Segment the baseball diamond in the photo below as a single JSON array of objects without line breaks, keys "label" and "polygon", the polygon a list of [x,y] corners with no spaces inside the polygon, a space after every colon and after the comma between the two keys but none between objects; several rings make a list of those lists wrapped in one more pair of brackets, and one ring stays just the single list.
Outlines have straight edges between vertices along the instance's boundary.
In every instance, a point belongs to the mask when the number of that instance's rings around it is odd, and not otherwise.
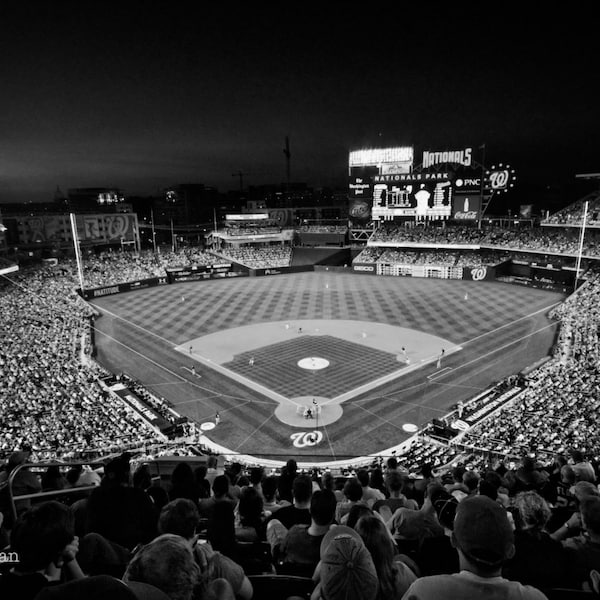
[{"label": "baseball diamond", "polygon": [[[320,271],[258,278],[193,282],[143,290],[97,299],[93,303],[103,316],[96,321],[98,358],[112,372],[125,372],[168,401],[182,414],[200,424],[211,421],[218,411],[222,420],[206,437],[234,453],[281,460],[292,454],[318,462],[370,455],[395,446],[410,437],[412,424],[422,425],[447,413],[458,401],[465,401],[496,381],[519,371],[548,353],[554,339],[557,324],[546,317],[549,310],[563,298],[563,294],[497,282],[435,280],[358,275],[347,272]],[[318,443],[299,448],[293,440],[319,427]],[[318,357],[328,362],[326,369],[300,369],[298,361]],[[319,409],[318,419],[305,419],[306,407],[314,397]]]}]

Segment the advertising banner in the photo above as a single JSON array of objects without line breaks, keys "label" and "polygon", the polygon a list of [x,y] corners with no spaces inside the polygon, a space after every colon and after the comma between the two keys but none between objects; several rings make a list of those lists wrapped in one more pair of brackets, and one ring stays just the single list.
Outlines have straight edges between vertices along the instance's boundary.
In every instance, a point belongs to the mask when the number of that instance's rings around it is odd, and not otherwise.
[{"label": "advertising banner", "polygon": [[475,220],[479,219],[481,207],[481,196],[478,194],[455,193],[452,204],[452,218],[458,220]]},{"label": "advertising banner", "polygon": [[365,274],[369,274],[376,275],[376,265],[373,263],[352,263],[352,270],[357,273]]},{"label": "advertising banner", "polygon": [[112,392],[117,395],[131,408],[146,421],[150,425],[157,428],[162,432],[168,430],[172,427],[171,423],[152,408],[141,398],[128,388],[115,389],[113,388]]},{"label": "advertising banner", "polygon": [[78,291],[83,298],[87,300],[114,294],[152,287],[160,285],[164,285],[168,283],[168,279],[165,275],[164,277],[157,277],[122,283],[110,286],[106,286],[89,289],[79,290]]}]

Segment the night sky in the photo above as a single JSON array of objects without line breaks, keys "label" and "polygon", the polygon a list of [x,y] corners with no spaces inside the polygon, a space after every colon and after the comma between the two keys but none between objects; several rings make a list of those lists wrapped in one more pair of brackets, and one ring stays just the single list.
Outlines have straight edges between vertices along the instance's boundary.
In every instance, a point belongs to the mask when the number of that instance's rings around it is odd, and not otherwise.
[{"label": "night sky", "polygon": [[486,163],[508,162],[515,168],[523,191],[528,185],[561,186],[573,182],[575,173],[600,171],[599,38],[595,11],[568,5],[569,15],[553,13],[554,4],[544,6],[545,15],[523,15],[505,5],[470,8],[467,3],[455,3],[452,8],[407,9],[404,3],[246,3],[132,2],[1,2],[0,7],[0,202],[51,199],[57,186],[64,192],[73,187],[119,186],[128,194],[151,194],[176,183],[204,183],[225,191],[240,186],[234,172],[243,171],[245,186],[285,181],[284,136],[290,136],[292,179],[316,187],[346,185],[348,151],[359,147],[414,144],[416,164],[423,150],[458,149],[486,144]]}]

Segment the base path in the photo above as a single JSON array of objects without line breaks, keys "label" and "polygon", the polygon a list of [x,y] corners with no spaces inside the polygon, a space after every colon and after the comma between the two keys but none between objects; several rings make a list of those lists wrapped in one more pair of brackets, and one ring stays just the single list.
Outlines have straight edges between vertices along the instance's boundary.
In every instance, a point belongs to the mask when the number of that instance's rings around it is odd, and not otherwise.
[{"label": "base path", "polygon": [[[175,349],[190,359],[215,370],[276,401],[275,417],[282,422],[295,427],[306,427],[308,422],[326,426],[340,419],[343,414],[341,403],[447,356],[462,349],[446,339],[410,329],[374,322],[346,320],[297,320],[255,324],[220,331],[187,341]],[[320,413],[307,419],[305,413],[315,398]]]}]

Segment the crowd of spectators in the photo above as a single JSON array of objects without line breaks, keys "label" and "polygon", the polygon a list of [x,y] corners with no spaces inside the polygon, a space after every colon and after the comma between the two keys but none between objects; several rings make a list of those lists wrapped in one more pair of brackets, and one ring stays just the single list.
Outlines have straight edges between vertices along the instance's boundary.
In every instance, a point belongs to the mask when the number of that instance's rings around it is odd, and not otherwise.
[{"label": "crowd of spectators", "polygon": [[206,266],[214,264],[218,261],[218,257],[200,248],[191,246],[187,247],[184,246],[176,251],[162,250],[158,258],[159,262],[164,269],[177,267]]},{"label": "crowd of spectators", "polygon": [[73,291],[75,284],[73,263],[56,267],[50,266],[14,273],[0,283],[0,393],[0,452],[5,453],[26,445],[34,450],[37,459],[61,456],[72,456],[85,451],[100,450],[104,453],[136,443],[142,443],[155,437],[154,431],[144,426],[134,412],[117,399],[107,395],[97,382],[102,370],[88,360],[90,352],[90,319],[93,315],[92,309]]},{"label": "crowd of spectators", "polygon": [[297,231],[301,233],[327,233],[344,234],[348,231],[348,227],[345,225],[320,225],[314,224],[312,225],[302,225],[296,228]]},{"label": "crowd of spectators", "polygon": [[583,220],[585,209],[585,202],[588,201],[588,212],[586,222],[586,226],[596,227],[600,227],[600,194],[596,192],[577,201],[551,215],[542,222],[554,225],[558,225],[579,227],[583,224]]},{"label": "crowd of spectators", "polygon": [[596,276],[591,278],[563,303],[551,311],[551,318],[560,319],[561,323],[554,356],[542,366],[527,375],[525,391],[516,401],[471,430],[465,438],[477,446],[505,454],[529,451],[552,454],[563,453],[569,447],[576,446],[595,456],[600,446],[600,326],[600,279]]},{"label": "crowd of spectators", "polygon": [[509,259],[508,253],[492,251],[461,251],[438,249],[403,249],[379,247],[367,247],[356,256],[353,262],[360,263],[369,263],[411,265],[424,265],[458,267],[473,267],[485,265],[496,265]]},{"label": "crowd of spectators", "polygon": [[[542,251],[552,254],[563,254],[578,255],[580,232],[575,229],[571,230],[548,227],[516,227],[510,229],[487,225],[481,228],[452,225],[440,226],[413,226],[407,227],[390,224],[380,226],[372,235],[368,243],[384,243],[392,245],[412,244],[451,245],[475,245],[488,248],[497,247],[512,250],[533,251],[537,252]],[[588,229],[584,240],[583,255],[596,257],[600,256],[600,230]]]},{"label": "crowd of spectators", "polygon": [[[112,283],[120,283],[161,276],[165,276],[165,271],[159,256],[148,250],[139,253],[118,251],[110,252],[102,252],[98,254],[90,253],[83,257],[82,265],[84,280],[84,286],[89,288],[98,287]],[[115,276],[119,278],[115,282]]]},{"label": "crowd of spectators", "polygon": [[[292,457],[276,476],[257,466],[246,471],[238,462],[227,466],[215,456],[194,468],[189,462],[178,462],[166,478],[152,477],[148,464],[134,464],[126,452],[93,471],[50,467],[39,481],[39,489],[62,492],[51,499],[41,497],[19,507],[16,519],[4,520],[0,530],[0,547],[6,559],[0,566],[0,594],[3,598],[25,600],[71,597],[157,598],[161,600],[254,599],[285,597],[343,600],[490,598],[552,599],[560,593],[588,592],[591,599],[599,593],[600,496],[597,463],[591,462],[583,451],[571,449],[546,466],[527,455],[513,465],[458,465],[443,471],[421,461],[417,474],[410,473],[402,459],[393,458],[343,477],[300,470]],[[14,467],[23,457],[11,457]]]},{"label": "crowd of spectators", "polygon": [[219,250],[219,254],[223,257],[229,259],[253,269],[287,267],[291,265],[292,257],[292,246],[278,245],[251,246],[233,247],[224,247]]}]

